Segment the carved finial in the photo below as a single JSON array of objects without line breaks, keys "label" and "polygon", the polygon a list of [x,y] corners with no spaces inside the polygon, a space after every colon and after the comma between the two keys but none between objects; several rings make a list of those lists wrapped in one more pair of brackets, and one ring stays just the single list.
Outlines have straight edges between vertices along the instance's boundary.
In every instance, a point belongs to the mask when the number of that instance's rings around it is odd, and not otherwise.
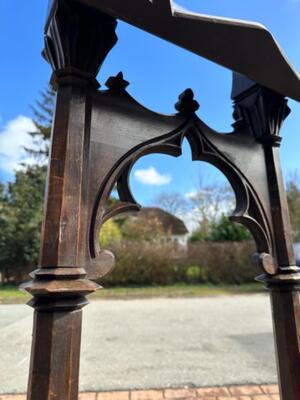
[{"label": "carved finial", "polygon": [[104,60],[108,53],[115,44],[117,39],[115,32],[116,24],[116,20],[110,16],[80,3],[69,0],[60,0],[53,9],[47,22],[45,30],[45,48],[43,54],[47,61],[49,62],[55,73],[62,71],[69,71],[72,75],[77,71],[95,78]]},{"label": "carved finial", "polygon": [[105,84],[106,87],[111,90],[118,91],[124,91],[129,84],[129,82],[125,80],[124,80],[122,71],[121,73],[120,71],[115,77],[109,77]]},{"label": "carved finial", "polygon": [[194,99],[194,95],[193,91],[189,88],[179,95],[178,100],[179,98],[178,102],[175,105],[175,109],[179,112],[185,114],[190,114],[195,112],[195,111],[199,109],[199,103]]}]

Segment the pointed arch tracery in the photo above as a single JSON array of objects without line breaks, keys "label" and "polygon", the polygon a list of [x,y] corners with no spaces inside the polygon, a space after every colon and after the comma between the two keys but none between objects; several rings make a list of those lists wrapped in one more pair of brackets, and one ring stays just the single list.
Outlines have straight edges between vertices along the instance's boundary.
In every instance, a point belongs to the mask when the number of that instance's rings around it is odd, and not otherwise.
[{"label": "pointed arch tracery", "polygon": [[[274,247],[273,231],[268,199],[268,190],[259,182],[266,178],[262,145],[250,133],[246,124],[240,124],[229,134],[221,134],[208,127],[195,113],[199,106],[193,96],[193,92],[189,89],[179,96],[179,100],[176,104],[177,114],[170,116],[161,115],[146,109],[134,100],[125,90],[127,83],[121,74],[107,81],[108,90],[100,92],[96,101],[101,103],[102,114],[100,116],[97,108],[93,111],[98,131],[93,131],[93,114],[91,128],[91,137],[96,147],[95,158],[91,157],[91,163],[97,163],[105,153],[105,144],[97,148],[97,135],[101,134],[99,127],[99,119],[104,118],[103,129],[107,123],[112,136],[107,146],[114,147],[114,157],[106,162],[106,171],[99,171],[99,175],[91,177],[91,182],[94,189],[94,196],[91,206],[89,244],[91,268],[102,264],[101,276],[105,274],[113,267],[113,255],[99,247],[99,232],[104,222],[120,213],[140,210],[141,206],[137,203],[130,189],[129,178],[132,168],[138,159],[147,154],[160,153],[176,157],[182,154],[182,144],[184,137],[188,140],[194,161],[205,161],[213,165],[223,173],[231,185],[236,196],[236,208],[229,218],[233,221],[243,224],[251,233],[256,243],[257,251],[254,258],[268,274],[274,274],[276,270],[276,253]],[[107,209],[107,202],[115,185],[121,202]],[[118,143],[120,129],[126,131],[127,147]],[[109,115],[105,114],[105,104],[109,110]],[[240,151],[242,142],[244,150]],[[251,168],[255,172],[251,175]],[[98,182],[102,182],[99,188]]]}]

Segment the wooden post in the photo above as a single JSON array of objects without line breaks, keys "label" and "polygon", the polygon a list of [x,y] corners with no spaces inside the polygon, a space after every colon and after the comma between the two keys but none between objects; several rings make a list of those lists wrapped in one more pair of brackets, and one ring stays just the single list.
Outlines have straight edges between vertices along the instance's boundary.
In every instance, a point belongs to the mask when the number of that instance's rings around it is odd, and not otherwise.
[{"label": "wooden post", "polygon": [[[274,273],[261,275],[257,279],[265,283],[270,292],[278,374],[281,400],[300,400],[300,304],[299,296],[300,282],[300,270],[295,264],[288,207],[279,158],[279,148],[281,139],[279,135],[281,124],[290,111],[283,96],[268,89],[260,86],[244,78],[236,77],[235,98],[238,111],[248,123],[254,136],[262,143],[264,149],[266,174],[267,179],[266,183],[269,193],[269,206],[271,217],[275,255],[273,259],[268,261],[275,264]],[[244,88],[239,94],[239,86]]]},{"label": "wooden post", "polygon": [[45,200],[45,214],[42,235],[40,261],[40,267],[32,274],[33,280],[22,286],[34,296],[30,303],[34,310],[33,338],[27,400],[75,400],[78,396],[78,383],[81,333],[82,307],[87,304],[86,295],[96,290],[99,286],[86,278],[85,263],[88,241],[87,199],[88,193],[89,154],[90,138],[89,125],[91,109],[91,97],[98,86],[95,77],[104,58],[116,41],[115,30],[116,23],[114,19],[103,14],[71,1],[59,0],[46,28],[45,45],[45,56],[54,70],[52,81],[57,91],[56,107],[52,130],[52,140]]},{"label": "wooden post", "polygon": [[265,148],[271,202],[272,206],[273,219],[275,227],[277,256],[279,268],[276,276],[263,276],[260,280],[265,281],[266,285],[270,292],[276,353],[278,375],[281,398],[283,400],[295,400],[300,399],[300,305],[299,297],[300,281],[300,269],[295,265],[287,201],[284,188],[279,159],[278,148],[266,143]]}]

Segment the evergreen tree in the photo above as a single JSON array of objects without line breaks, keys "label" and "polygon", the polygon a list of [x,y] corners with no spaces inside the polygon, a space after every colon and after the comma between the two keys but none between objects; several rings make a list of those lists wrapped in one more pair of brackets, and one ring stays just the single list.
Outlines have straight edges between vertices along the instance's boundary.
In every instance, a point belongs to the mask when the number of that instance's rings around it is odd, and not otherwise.
[{"label": "evergreen tree", "polygon": [[15,182],[9,183],[7,187],[2,189],[0,197],[0,269],[2,270],[3,280],[7,280],[9,275],[13,275],[16,281],[22,280],[22,271],[29,269],[37,265],[39,252],[39,246],[42,217],[42,210],[45,175],[45,167],[35,166],[30,166],[24,171],[17,171]]},{"label": "evergreen tree", "polygon": [[223,214],[220,219],[216,222],[212,224],[210,232],[206,240],[213,241],[236,241],[251,240],[252,237],[250,233],[247,228],[242,225],[238,223],[231,222],[228,217]]},{"label": "evergreen tree", "polygon": [[37,101],[33,109],[36,132],[28,132],[34,139],[35,148],[25,148],[36,160],[35,165],[23,165],[22,169],[16,172],[15,181],[4,185],[0,183],[0,270],[2,270],[2,279],[7,280],[9,275],[13,275],[16,281],[22,280],[23,276],[22,272],[25,268],[26,271],[31,270],[37,265],[40,242],[40,235],[43,211],[43,206],[44,190],[46,174],[46,162],[49,152],[49,146],[51,130],[52,116],[54,105],[54,93],[50,88],[41,93],[41,99]]},{"label": "evergreen tree", "polygon": [[293,179],[288,182],[287,187],[287,197],[290,215],[291,221],[292,230],[293,238],[295,242],[299,242],[300,240],[300,186],[297,179]]},{"label": "evergreen tree", "polygon": [[227,215],[222,214],[222,215],[218,220],[211,223],[207,234],[204,234],[201,229],[197,230],[191,235],[190,240],[191,242],[204,241],[236,241],[251,240],[252,237],[249,231],[243,225],[236,223],[230,221]]},{"label": "evergreen tree", "polygon": [[41,99],[36,101],[36,103],[32,108],[34,117],[33,121],[36,128],[36,131],[28,133],[33,137],[35,144],[37,148],[26,148],[27,152],[35,157],[38,162],[41,158],[43,162],[48,157],[49,153],[49,147],[51,132],[51,127],[54,108],[55,97],[55,93],[49,85],[44,91],[40,93]]}]

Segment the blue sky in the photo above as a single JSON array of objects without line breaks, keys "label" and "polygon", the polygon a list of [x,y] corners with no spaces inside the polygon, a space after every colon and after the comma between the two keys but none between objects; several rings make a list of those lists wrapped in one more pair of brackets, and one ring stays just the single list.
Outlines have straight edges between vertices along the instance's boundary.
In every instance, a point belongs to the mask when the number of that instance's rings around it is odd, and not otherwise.
[{"label": "blue sky", "polygon": [[[232,108],[230,99],[231,81],[231,72],[225,69],[132,27],[120,22],[117,31],[119,41],[107,58],[98,77],[100,84],[104,83],[108,76],[117,74],[121,69],[130,84],[128,90],[137,100],[150,109],[164,113],[173,113],[177,97],[185,89],[191,86],[200,105],[199,115],[207,124],[220,131],[229,131],[232,120]],[[30,107],[38,97],[39,91],[46,86],[51,73],[50,68],[42,58],[40,54],[43,47],[43,27],[47,6],[47,0],[0,0],[0,46],[2,56],[0,66],[0,179],[4,181],[13,179],[13,171],[20,160],[27,156],[20,149],[30,141],[26,132],[32,128],[32,111]],[[256,21],[264,24],[273,34],[297,70],[300,71],[300,0],[177,0],[176,3],[191,10],[201,13]],[[154,155],[145,157],[138,162],[132,174],[131,181],[133,193],[142,204],[149,204],[153,198],[162,191],[177,190],[185,194],[196,189],[199,173],[208,181],[216,179],[220,176],[215,170],[191,161],[189,148],[185,144],[183,156],[177,159],[167,156]],[[281,150],[283,170],[285,175],[299,168],[300,105],[290,100],[292,111],[281,132],[284,138]],[[206,37],[198,40],[208,40]]]}]

